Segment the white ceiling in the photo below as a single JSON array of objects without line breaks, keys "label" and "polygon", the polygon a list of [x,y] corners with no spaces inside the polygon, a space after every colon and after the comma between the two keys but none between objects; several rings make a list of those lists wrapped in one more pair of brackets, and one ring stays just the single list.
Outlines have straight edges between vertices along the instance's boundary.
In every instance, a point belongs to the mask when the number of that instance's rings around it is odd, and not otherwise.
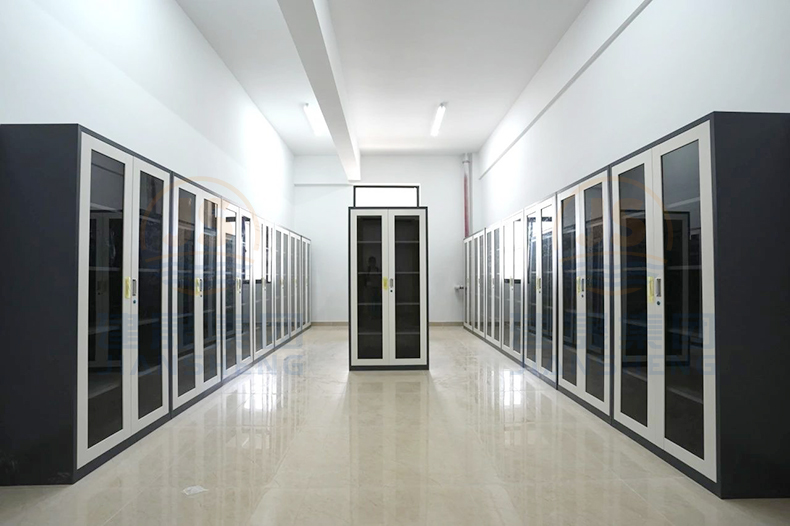
[{"label": "white ceiling", "polygon": [[[345,79],[351,119],[361,152],[420,151],[475,152],[480,148],[587,2],[580,0],[335,0],[329,2]],[[429,133],[436,108],[440,102],[447,102],[447,110],[440,136],[432,138]]]},{"label": "white ceiling", "polygon": [[176,0],[236,77],[252,99],[296,156],[334,153],[331,137],[315,137],[303,111],[304,103],[316,104],[315,98],[279,6],[277,0]]},{"label": "white ceiling", "polygon": [[[345,90],[347,118],[362,154],[392,152],[460,153],[477,152],[584,6],[588,0],[328,0]],[[302,104],[316,101],[277,0],[177,0],[296,155],[333,153],[332,139],[315,137],[304,116]],[[440,135],[434,139],[428,132],[438,103],[447,102],[448,110]]]}]

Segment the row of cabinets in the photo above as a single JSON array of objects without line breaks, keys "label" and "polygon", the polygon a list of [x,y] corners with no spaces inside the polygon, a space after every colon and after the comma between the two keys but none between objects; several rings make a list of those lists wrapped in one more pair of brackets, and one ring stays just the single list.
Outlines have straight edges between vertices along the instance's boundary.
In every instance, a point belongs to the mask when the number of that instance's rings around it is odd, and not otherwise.
[{"label": "row of cabinets", "polygon": [[[754,335],[765,320],[733,312],[739,304],[723,301],[720,288],[736,286],[725,273],[734,254],[714,252],[714,241],[741,236],[747,229],[723,223],[714,204],[729,206],[739,197],[737,188],[748,180],[751,192],[765,194],[773,190],[759,181],[766,176],[754,152],[771,157],[770,147],[787,149],[788,144],[776,144],[776,138],[760,137],[760,146],[743,151],[743,158],[714,161],[714,123],[720,136],[744,135],[757,142],[753,129],[771,129],[786,134],[788,117],[724,114],[700,121],[466,239],[465,244],[466,278],[465,327],[642,443],[721,496],[764,496],[789,491],[785,482],[775,482],[787,475],[787,454],[765,446],[778,440],[776,428],[741,420],[751,434],[765,427],[765,442],[740,440],[731,449],[722,437],[746,434],[732,422],[720,418],[746,402],[747,393],[734,405],[720,406],[723,389],[742,390],[745,386],[743,377],[736,378],[739,362],[747,372],[750,349],[731,338],[723,344],[717,335],[733,324]],[[748,469],[742,462],[751,455],[761,455],[770,468],[752,480],[737,471]],[[765,243],[753,257],[769,257],[775,246]],[[740,173],[730,179],[726,162],[739,164]],[[782,383],[759,387],[788,394]],[[768,357],[781,350],[760,348]],[[760,200],[738,206],[762,207]],[[771,335],[783,330],[774,326],[766,329]],[[767,490],[765,477],[775,485]]]},{"label": "row of cabinets", "polygon": [[[80,129],[78,172],[71,174],[78,194],[76,201],[59,205],[76,216],[73,258],[77,259],[75,294],[69,299],[77,316],[75,346],[67,349],[39,349],[35,352],[70,353],[77,365],[73,386],[76,409],[71,427],[76,428],[74,449],[64,448],[50,464],[36,463],[23,442],[15,440],[15,455],[32,463],[21,462],[13,483],[70,482],[86,467],[90,469],[107,460],[119,446],[230,378],[310,326],[310,240],[274,224],[192,182],[175,175],[123,149]],[[24,392],[33,388],[23,376],[5,388]],[[36,127],[3,130],[3,138],[32,133]],[[45,438],[51,431],[46,423],[36,424]],[[17,313],[20,317],[36,315],[33,310]],[[46,144],[40,144],[40,152],[47,152]]]}]

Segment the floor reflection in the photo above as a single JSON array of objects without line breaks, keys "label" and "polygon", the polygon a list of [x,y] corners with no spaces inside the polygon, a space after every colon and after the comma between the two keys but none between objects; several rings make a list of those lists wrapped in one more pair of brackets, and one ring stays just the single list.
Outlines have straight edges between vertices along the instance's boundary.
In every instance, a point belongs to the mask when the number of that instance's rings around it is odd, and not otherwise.
[{"label": "floor reflection", "polygon": [[[612,524],[787,524],[790,520],[790,501],[720,501],[711,494],[461,328],[431,328],[431,371],[414,372],[348,372],[347,328],[314,328],[71,487],[0,488],[0,524],[116,525],[163,524],[381,525]],[[208,490],[190,497],[182,492],[192,485]]]}]

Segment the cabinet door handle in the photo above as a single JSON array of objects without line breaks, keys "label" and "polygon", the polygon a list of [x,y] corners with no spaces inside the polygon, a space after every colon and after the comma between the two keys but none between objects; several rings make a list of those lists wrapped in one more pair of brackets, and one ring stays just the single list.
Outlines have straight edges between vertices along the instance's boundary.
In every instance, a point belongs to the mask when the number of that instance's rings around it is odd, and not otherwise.
[{"label": "cabinet door handle", "polygon": [[654,277],[648,277],[648,301],[652,303],[655,299],[655,281]]},{"label": "cabinet door handle", "polygon": [[656,278],[656,286],[655,284],[656,292],[656,298],[660,298],[661,296],[661,278]]},{"label": "cabinet door handle", "polygon": [[137,279],[132,279],[132,297],[137,297]]},{"label": "cabinet door handle", "polygon": [[195,278],[195,293],[198,294],[200,293],[200,280],[199,278]]},{"label": "cabinet door handle", "polygon": [[394,280],[395,279],[391,278],[389,280],[389,286],[391,290],[394,288]]},{"label": "cabinet door handle", "polygon": [[203,278],[199,278],[199,291],[202,297],[203,291]]},{"label": "cabinet door handle", "polygon": [[577,284],[576,282],[577,288],[577,294],[580,293],[581,293],[581,278],[577,277]]},{"label": "cabinet door handle", "polygon": [[581,292],[584,293],[585,291],[585,278],[580,278]]},{"label": "cabinet door handle", "polygon": [[240,294],[241,292],[241,278],[236,278],[237,288],[237,293]]},{"label": "cabinet door handle", "polygon": [[124,295],[126,299],[130,299],[131,297],[131,280],[130,276],[125,278],[124,287]]}]

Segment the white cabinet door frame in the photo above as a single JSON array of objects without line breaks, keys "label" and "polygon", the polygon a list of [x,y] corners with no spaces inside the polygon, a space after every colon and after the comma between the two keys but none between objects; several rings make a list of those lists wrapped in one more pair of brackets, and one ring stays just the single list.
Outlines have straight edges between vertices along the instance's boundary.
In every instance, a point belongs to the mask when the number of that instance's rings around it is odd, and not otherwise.
[{"label": "white cabinet door frame", "polygon": [[[255,320],[253,254],[255,231],[254,220],[251,214],[243,208],[238,208],[239,213],[237,227],[237,265],[238,269],[237,304],[237,313],[238,321],[237,325],[238,345],[237,363],[241,369],[252,363],[254,358],[255,346],[254,336],[255,328],[254,322]],[[249,314],[245,316],[243,310],[243,301],[245,270],[249,281],[248,288]],[[249,356],[243,357],[244,337],[244,328],[245,320],[249,329],[246,339],[249,346]]]},{"label": "white cabinet door frame", "polygon": [[[427,215],[425,209],[410,210],[391,209],[387,215],[387,244],[383,245],[388,253],[385,257],[387,261],[387,276],[389,280],[388,294],[383,298],[383,303],[388,304],[388,310],[386,328],[389,337],[387,353],[389,366],[402,366],[425,365],[427,361],[428,343],[428,323],[427,308],[428,304],[427,277],[427,256],[426,221]],[[420,253],[419,257],[420,287],[420,358],[397,358],[396,353],[397,319],[397,298],[396,235],[395,229],[396,221],[400,217],[419,217],[419,241]]]},{"label": "white cabinet door frame", "polygon": [[[78,322],[77,385],[77,468],[81,467],[117,445],[130,436],[132,427],[131,400],[131,381],[130,322],[132,314],[131,301],[132,252],[133,198],[133,156],[107,144],[83,132],[81,136],[79,229],[78,282],[79,295],[77,303]],[[88,447],[88,420],[89,398],[88,388],[89,346],[89,274],[92,153],[98,152],[124,165],[123,227],[124,235],[123,244],[122,295],[122,352],[121,369],[123,402],[122,407],[122,425],[121,429],[92,446]]]},{"label": "white cabinet door frame", "polygon": [[[351,366],[384,366],[389,364],[389,341],[387,337],[390,332],[388,325],[390,321],[390,302],[388,301],[390,268],[387,252],[390,231],[387,210],[381,209],[351,210],[349,249],[350,247],[350,274],[349,278],[351,310],[350,315],[350,330]],[[358,359],[359,349],[358,335],[359,331],[358,308],[359,298],[358,281],[358,221],[358,217],[379,217],[381,222],[381,261],[380,265],[382,278],[382,357],[378,359]]]},{"label": "white cabinet door frame", "polygon": [[312,321],[312,300],[311,293],[312,277],[311,273],[312,267],[312,249],[311,240],[305,238],[305,328],[311,327]]},{"label": "white cabinet door frame", "polygon": [[[525,283],[524,292],[524,320],[523,324],[524,338],[524,364],[537,371],[540,360],[540,345],[541,331],[539,314],[541,306],[538,291],[538,280],[540,276],[540,257],[541,239],[539,215],[539,207],[537,205],[525,209],[524,214],[525,221],[524,230],[525,274],[524,279]],[[530,343],[529,322],[530,294],[535,296],[535,325],[534,342]],[[532,238],[536,240],[533,248],[530,243],[530,224],[532,229]],[[535,273],[534,277],[530,275],[534,267]],[[535,359],[529,358],[532,353]],[[531,348],[531,352],[527,351]]]},{"label": "white cabinet door frame", "polygon": [[[168,236],[170,221],[170,174],[142,160],[135,158],[133,165],[134,182],[133,187],[133,201],[132,208],[134,216],[132,247],[132,320],[139,320],[139,305],[140,275],[139,248],[145,241],[145,232],[140,231],[140,216],[141,198],[140,193],[142,174],[161,180],[163,192],[155,198],[162,204],[162,239],[160,248],[162,257],[159,263],[161,274],[161,340],[160,344],[161,360],[161,381],[162,403],[161,407],[144,416],[139,416],[139,367],[140,361],[138,345],[131,345],[132,374],[131,378],[132,422],[132,433],[136,433],[167,414],[169,410],[168,390],[169,384],[169,357],[167,351],[169,343],[169,318],[168,299],[169,279]],[[139,341],[139,328],[135,327],[137,341]]]},{"label": "white cabinet door frame", "polygon": [[[515,305],[516,293],[520,293],[523,308],[523,292],[524,288],[523,269],[523,239],[516,239],[516,225],[519,221],[523,230],[524,216],[522,211],[506,219],[502,226],[502,255],[500,259],[503,271],[502,288],[501,294],[502,300],[502,319],[501,323],[502,343],[502,349],[522,363],[523,358],[523,341],[517,350],[515,343],[517,338],[521,338],[522,334],[517,334],[516,312]],[[516,286],[517,267],[520,263],[522,267],[521,282]],[[509,300],[508,307],[506,310],[504,304],[505,287],[508,287]],[[505,284],[508,274],[510,278],[510,284]],[[508,338],[504,338],[506,329]],[[516,253],[521,250],[521,257]]]},{"label": "white cabinet door frame", "polygon": [[[715,482],[717,481],[716,455],[716,431],[715,332],[713,324],[715,319],[715,291],[713,208],[713,184],[711,150],[710,123],[705,122],[654,147],[652,153],[653,191],[657,197],[653,218],[656,225],[664,225],[662,159],[664,155],[696,142],[699,150],[700,218],[701,223],[702,311],[707,326],[704,331],[703,354],[704,369],[709,372],[703,374],[703,409],[704,451],[702,459],[665,437],[665,358],[666,345],[664,325],[660,333],[662,354],[660,382],[653,382],[660,385],[655,404],[655,412],[662,417],[657,421],[660,428],[661,445],[666,451]],[[666,283],[664,264],[656,269],[655,300],[653,306],[657,317],[666,325],[665,303],[661,290],[661,283]],[[662,251],[665,245],[664,228],[654,228],[656,250]],[[660,262],[665,260],[662,252]]]},{"label": "white cabinet door frame", "polygon": [[[651,272],[655,271],[656,262],[660,260],[661,256],[655,245],[655,225],[652,219],[655,215],[655,196],[653,192],[652,151],[646,151],[612,167],[613,222],[616,233],[613,237],[614,264],[618,274],[614,281],[615,357],[615,386],[614,419],[629,429],[657,445],[661,445],[661,431],[663,427],[659,421],[664,419],[655,402],[660,394],[659,375],[663,375],[663,350],[648,345],[648,355],[645,362],[655,369],[655,374],[647,374],[647,426],[621,411],[622,405],[623,345],[622,336],[623,304],[624,298],[622,256],[629,250],[628,245],[624,243],[621,221],[621,206],[625,204],[621,198],[620,183],[621,175],[641,166],[644,170],[644,202],[646,222],[646,253],[649,267],[647,272],[648,280],[652,277]],[[654,303],[647,299],[647,318],[649,323],[657,314]]]}]

